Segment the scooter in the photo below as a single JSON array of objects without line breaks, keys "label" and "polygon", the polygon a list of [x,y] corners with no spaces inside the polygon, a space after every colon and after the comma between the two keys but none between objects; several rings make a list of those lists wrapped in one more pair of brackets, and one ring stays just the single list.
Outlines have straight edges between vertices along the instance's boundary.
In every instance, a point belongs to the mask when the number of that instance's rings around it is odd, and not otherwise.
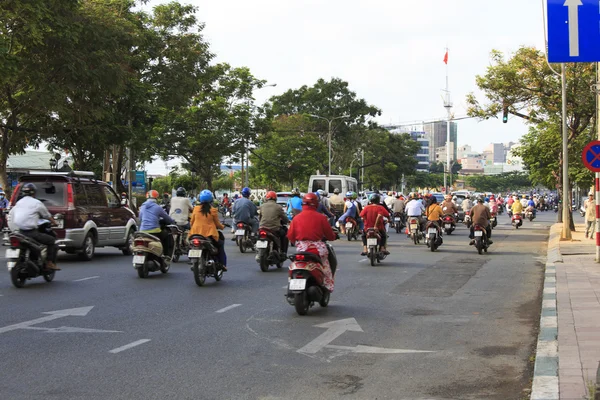
[{"label": "scooter", "polygon": [[496,213],[493,213],[492,211],[490,221],[492,229],[496,227],[497,225],[497,218]]},{"label": "scooter", "polygon": [[377,229],[376,231],[373,227],[366,230],[367,250],[368,248],[367,257],[369,258],[371,266],[374,266],[382,261],[387,257],[385,253],[381,250],[381,235]]},{"label": "scooter", "polygon": [[[159,238],[151,234],[140,232],[134,233],[133,260],[133,266],[137,271],[138,277],[144,279],[148,277],[150,272],[161,271],[164,275],[170,270],[170,263],[163,255],[163,247]],[[168,225],[163,229],[167,229],[169,233],[175,237],[179,231],[176,225]],[[175,250],[175,245],[170,256],[173,257]]]},{"label": "scooter", "polygon": [[254,250],[254,246],[256,241],[256,237],[252,235],[252,229],[250,225],[246,223],[242,222],[238,222],[236,225],[237,228],[235,232],[236,243],[239,248],[241,253],[245,253],[247,248],[248,249]]},{"label": "scooter", "polygon": [[444,215],[442,220],[445,233],[449,235],[455,230],[456,226],[456,224],[454,216],[449,214],[445,214],[447,215]]},{"label": "scooter", "polygon": [[465,211],[465,214],[464,221],[463,221],[468,229],[470,229],[472,223],[471,220],[470,211]]},{"label": "scooter", "polygon": [[531,210],[527,210],[525,213],[525,217],[531,222],[535,218],[534,215],[533,211]]},{"label": "scooter", "polygon": [[[204,285],[207,277],[214,277],[216,281],[220,281],[223,276],[223,266],[219,260],[218,256],[219,254],[218,249],[213,242],[211,238],[206,238],[200,235],[194,235],[189,238],[190,248],[188,252],[188,257],[192,265],[191,269],[194,275],[195,283],[200,287]],[[222,232],[218,232],[221,240],[224,240]]]},{"label": "scooter", "polygon": [[431,252],[435,252],[437,249],[443,242],[442,238],[440,234],[440,230],[437,225],[433,221],[429,221],[426,226],[427,237],[426,238],[426,245],[430,248]]},{"label": "scooter", "polygon": [[[9,272],[12,284],[17,288],[23,288],[27,280],[42,276],[46,282],[52,282],[57,271],[47,268],[47,246],[39,243],[33,239],[16,231],[9,234],[10,249],[6,250],[5,257],[7,260],[7,268]],[[39,232],[55,236],[49,220],[39,220],[38,227]],[[53,217],[57,221],[63,219],[62,214],[58,214]]]},{"label": "scooter", "polygon": [[175,247],[172,260],[174,262],[178,262],[181,256],[188,253],[189,249],[188,232],[188,228],[182,228],[181,226],[177,226],[178,229],[175,238]]},{"label": "scooter", "polygon": [[354,240],[358,240],[359,234],[358,224],[355,219],[351,218],[352,217],[347,217],[345,221],[345,226],[346,234],[348,241]]},{"label": "scooter", "polygon": [[482,254],[482,251],[487,253],[488,245],[487,233],[485,228],[479,225],[475,225],[474,228],[474,234],[475,246],[478,251],[479,254]]},{"label": "scooter", "polygon": [[404,226],[404,221],[402,217],[402,214],[398,212],[395,212],[393,217],[394,225],[396,232],[396,233],[400,233],[402,229]]},{"label": "scooter", "polygon": [[[297,253],[289,257],[292,262],[289,267],[289,281],[286,299],[290,305],[294,305],[296,312],[300,315],[306,315],[309,310],[317,301],[321,307],[327,307],[330,299],[330,292],[324,285],[325,275],[323,269],[323,262],[316,247],[309,246],[306,251]],[[333,247],[326,242],[329,254],[328,258],[333,276],[335,272],[337,265],[337,259]]]},{"label": "scooter", "polygon": [[419,244],[421,239],[420,224],[418,218],[414,217],[410,217],[409,222],[409,234],[415,245]]},{"label": "scooter", "polygon": [[266,272],[268,271],[270,265],[275,265],[279,268],[282,268],[283,263],[287,257],[281,250],[281,239],[277,233],[267,228],[260,228],[258,232],[258,239],[256,243],[256,247],[257,251],[256,260],[259,263],[261,271]]},{"label": "scooter", "polygon": [[511,223],[514,228],[517,229],[523,224],[523,218],[521,214],[513,214],[512,218],[511,219]]}]

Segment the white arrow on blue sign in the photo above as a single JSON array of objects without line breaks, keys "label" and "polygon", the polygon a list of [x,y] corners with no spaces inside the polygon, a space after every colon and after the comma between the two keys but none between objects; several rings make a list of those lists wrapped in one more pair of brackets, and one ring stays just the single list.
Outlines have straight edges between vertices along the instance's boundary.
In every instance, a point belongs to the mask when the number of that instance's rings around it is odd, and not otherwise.
[{"label": "white arrow on blue sign", "polygon": [[600,62],[600,0],[547,0],[548,20],[548,61],[553,63],[568,62]]}]

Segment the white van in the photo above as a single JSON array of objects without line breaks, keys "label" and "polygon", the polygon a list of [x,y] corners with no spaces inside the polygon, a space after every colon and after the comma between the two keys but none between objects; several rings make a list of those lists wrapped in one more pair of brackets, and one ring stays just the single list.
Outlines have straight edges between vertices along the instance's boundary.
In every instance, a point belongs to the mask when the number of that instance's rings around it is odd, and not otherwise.
[{"label": "white van", "polygon": [[335,189],[339,189],[341,195],[343,196],[349,191],[358,192],[358,183],[356,179],[350,176],[338,175],[312,175],[310,178],[308,188],[308,192],[315,192],[320,189],[324,190],[329,194],[333,194]]}]

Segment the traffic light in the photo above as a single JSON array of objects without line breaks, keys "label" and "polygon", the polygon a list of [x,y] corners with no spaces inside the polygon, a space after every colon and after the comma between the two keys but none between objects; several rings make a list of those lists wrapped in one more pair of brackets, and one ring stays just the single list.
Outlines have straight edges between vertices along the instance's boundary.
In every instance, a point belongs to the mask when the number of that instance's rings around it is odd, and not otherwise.
[{"label": "traffic light", "polygon": [[503,123],[507,123],[508,121],[508,108],[509,107],[505,106],[503,108]]}]

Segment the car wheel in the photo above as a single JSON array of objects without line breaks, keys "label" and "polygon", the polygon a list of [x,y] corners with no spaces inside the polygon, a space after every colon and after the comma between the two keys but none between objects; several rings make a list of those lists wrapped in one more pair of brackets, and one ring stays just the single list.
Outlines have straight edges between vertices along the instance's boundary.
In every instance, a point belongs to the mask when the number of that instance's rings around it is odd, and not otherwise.
[{"label": "car wheel", "polygon": [[90,232],[86,235],[86,236],[83,243],[83,248],[80,254],[80,258],[85,261],[91,261],[93,258],[95,251],[94,235]]},{"label": "car wheel", "polygon": [[133,243],[135,230],[134,229],[130,229],[128,233],[126,241],[125,246],[122,250],[123,255],[128,256],[132,256],[133,254]]}]

